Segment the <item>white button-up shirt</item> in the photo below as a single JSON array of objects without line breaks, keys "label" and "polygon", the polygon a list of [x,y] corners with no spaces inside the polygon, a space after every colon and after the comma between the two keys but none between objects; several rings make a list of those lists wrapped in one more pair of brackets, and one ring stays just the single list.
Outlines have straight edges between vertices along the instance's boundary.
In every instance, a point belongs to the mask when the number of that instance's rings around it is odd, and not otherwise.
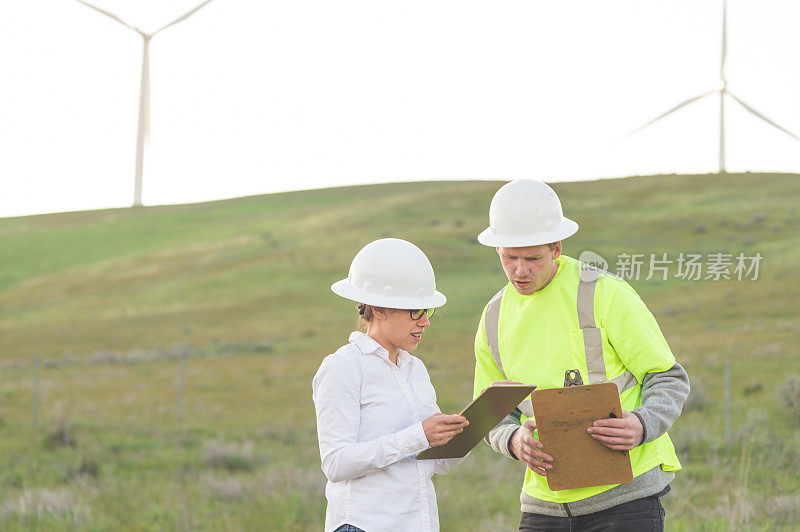
[{"label": "white button-up shirt", "polygon": [[370,532],[439,531],[438,508],[431,478],[434,473],[445,474],[462,459],[440,460],[416,460],[415,455],[430,447],[421,425],[423,420],[440,411],[436,403],[436,395],[423,361],[400,349],[395,366],[389,359],[388,352],[369,336],[360,332],[353,332],[349,338],[350,343],[325,358],[313,380],[313,399],[315,404],[322,469],[328,480],[326,487],[327,506],[325,532],[331,532],[343,524],[350,524]]}]

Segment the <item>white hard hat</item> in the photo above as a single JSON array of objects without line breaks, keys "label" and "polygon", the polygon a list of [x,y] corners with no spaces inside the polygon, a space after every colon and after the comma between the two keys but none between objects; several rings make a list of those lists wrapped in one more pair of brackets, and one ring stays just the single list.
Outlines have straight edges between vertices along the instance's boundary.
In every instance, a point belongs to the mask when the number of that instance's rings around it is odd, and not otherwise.
[{"label": "white hard hat", "polygon": [[550,186],[537,180],[526,179],[513,181],[500,188],[495,194],[491,202],[489,216],[491,225],[478,236],[478,241],[483,245],[495,247],[522,247],[542,245],[559,241],[576,233],[578,229],[578,224],[564,216],[559,198]]},{"label": "white hard hat", "polygon": [[445,304],[447,298],[435,289],[435,276],[430,262],[426,256],[416,245],[404,240],[393,238],[386,238],[373,241],[362,248],[356,255],[351,264],[348,277],[335,283],[331,286],[332,291],[338,295],[357,302],[382,307],[404,309],[436,308]]}]

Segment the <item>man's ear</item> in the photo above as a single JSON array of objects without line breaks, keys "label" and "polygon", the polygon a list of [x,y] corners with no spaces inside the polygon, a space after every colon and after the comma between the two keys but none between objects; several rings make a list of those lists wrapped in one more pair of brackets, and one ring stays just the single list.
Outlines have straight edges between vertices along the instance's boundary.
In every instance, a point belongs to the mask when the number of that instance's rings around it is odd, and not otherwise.
[{"label": "man's ear", "polygon": [[558,241],[555,245],[554,249],[553,250],[553,259],[554,259],[558,258],[561,254],[562,250],[562,246],[561,241]]}]

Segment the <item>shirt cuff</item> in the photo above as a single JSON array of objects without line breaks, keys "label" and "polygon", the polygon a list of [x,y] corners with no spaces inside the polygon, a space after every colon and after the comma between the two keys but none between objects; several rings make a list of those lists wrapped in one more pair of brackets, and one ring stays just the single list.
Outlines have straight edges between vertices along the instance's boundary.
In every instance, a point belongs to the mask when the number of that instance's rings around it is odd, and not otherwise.
[{"label": "shirt cuff", "polygon": [[513,451],[511,447],[511,443],[513,438],[513,432],[511,436],[508,440],[506,447],[508,454],[509,457],[515,460],[519,460],[518,458]]},{"label": "shirt cuff", "polygon": [[496,450],[502,454],[514,460],[518,460],[518,458],[511,449],[511,445],[513,437],[516,432],[521,426],[508,424],[509,425],[500,425],[492,432],[497,431],[491,436],[496,438],[497,445]]},{"label": "shirt cuff", "polygon": [[641,442],[638,443],[637,446],[648,442],[647,437],[647,427],[644,420],[643,416],[638,412],[634,409],[632,412],[639,420],[642,426],[643,430],[643,434]]},{"label": "shirt cuff", "polygon": [[430,448],[426,435],[422,426],[422,422],[418,422],[396,433],[396,442],[404,456],[408,456],[415,455],[424,450]]}]

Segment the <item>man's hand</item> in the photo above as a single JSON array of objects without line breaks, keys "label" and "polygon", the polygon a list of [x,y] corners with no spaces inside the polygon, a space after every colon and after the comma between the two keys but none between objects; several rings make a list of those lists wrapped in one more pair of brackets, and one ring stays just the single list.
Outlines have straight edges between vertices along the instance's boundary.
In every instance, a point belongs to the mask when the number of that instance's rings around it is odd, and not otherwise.
[{"label": "man's hand", "polygon": [[546,471],[553,469],[552,462],[553,460],[551,456],[541,451],[542,447],[541,443],[533,437],[532,431],[537,427],[534,419],[527,419],[524,423],[513,435],[510,443],[510,447],[515,456],[534,472],[542,476],[546,476]]},{"label": "man's hand", "polygon": [[457,434],[461,432],[469,423],[463,416],[457,415],[447,415],[440,413],[436,413],[424,420],[422,424],[425,435],[431,447],[443,445],[451,440]]},{"label": "man's hand", "polygon": [[626,410],[622,410],[623,413],[622,418],[611,418],[598,420],[594,422],[592,427],[587,428],[587,432],[594,438],[599,441],[612,450],[630,450],[641,444],[644,430],[638,416]]}]

